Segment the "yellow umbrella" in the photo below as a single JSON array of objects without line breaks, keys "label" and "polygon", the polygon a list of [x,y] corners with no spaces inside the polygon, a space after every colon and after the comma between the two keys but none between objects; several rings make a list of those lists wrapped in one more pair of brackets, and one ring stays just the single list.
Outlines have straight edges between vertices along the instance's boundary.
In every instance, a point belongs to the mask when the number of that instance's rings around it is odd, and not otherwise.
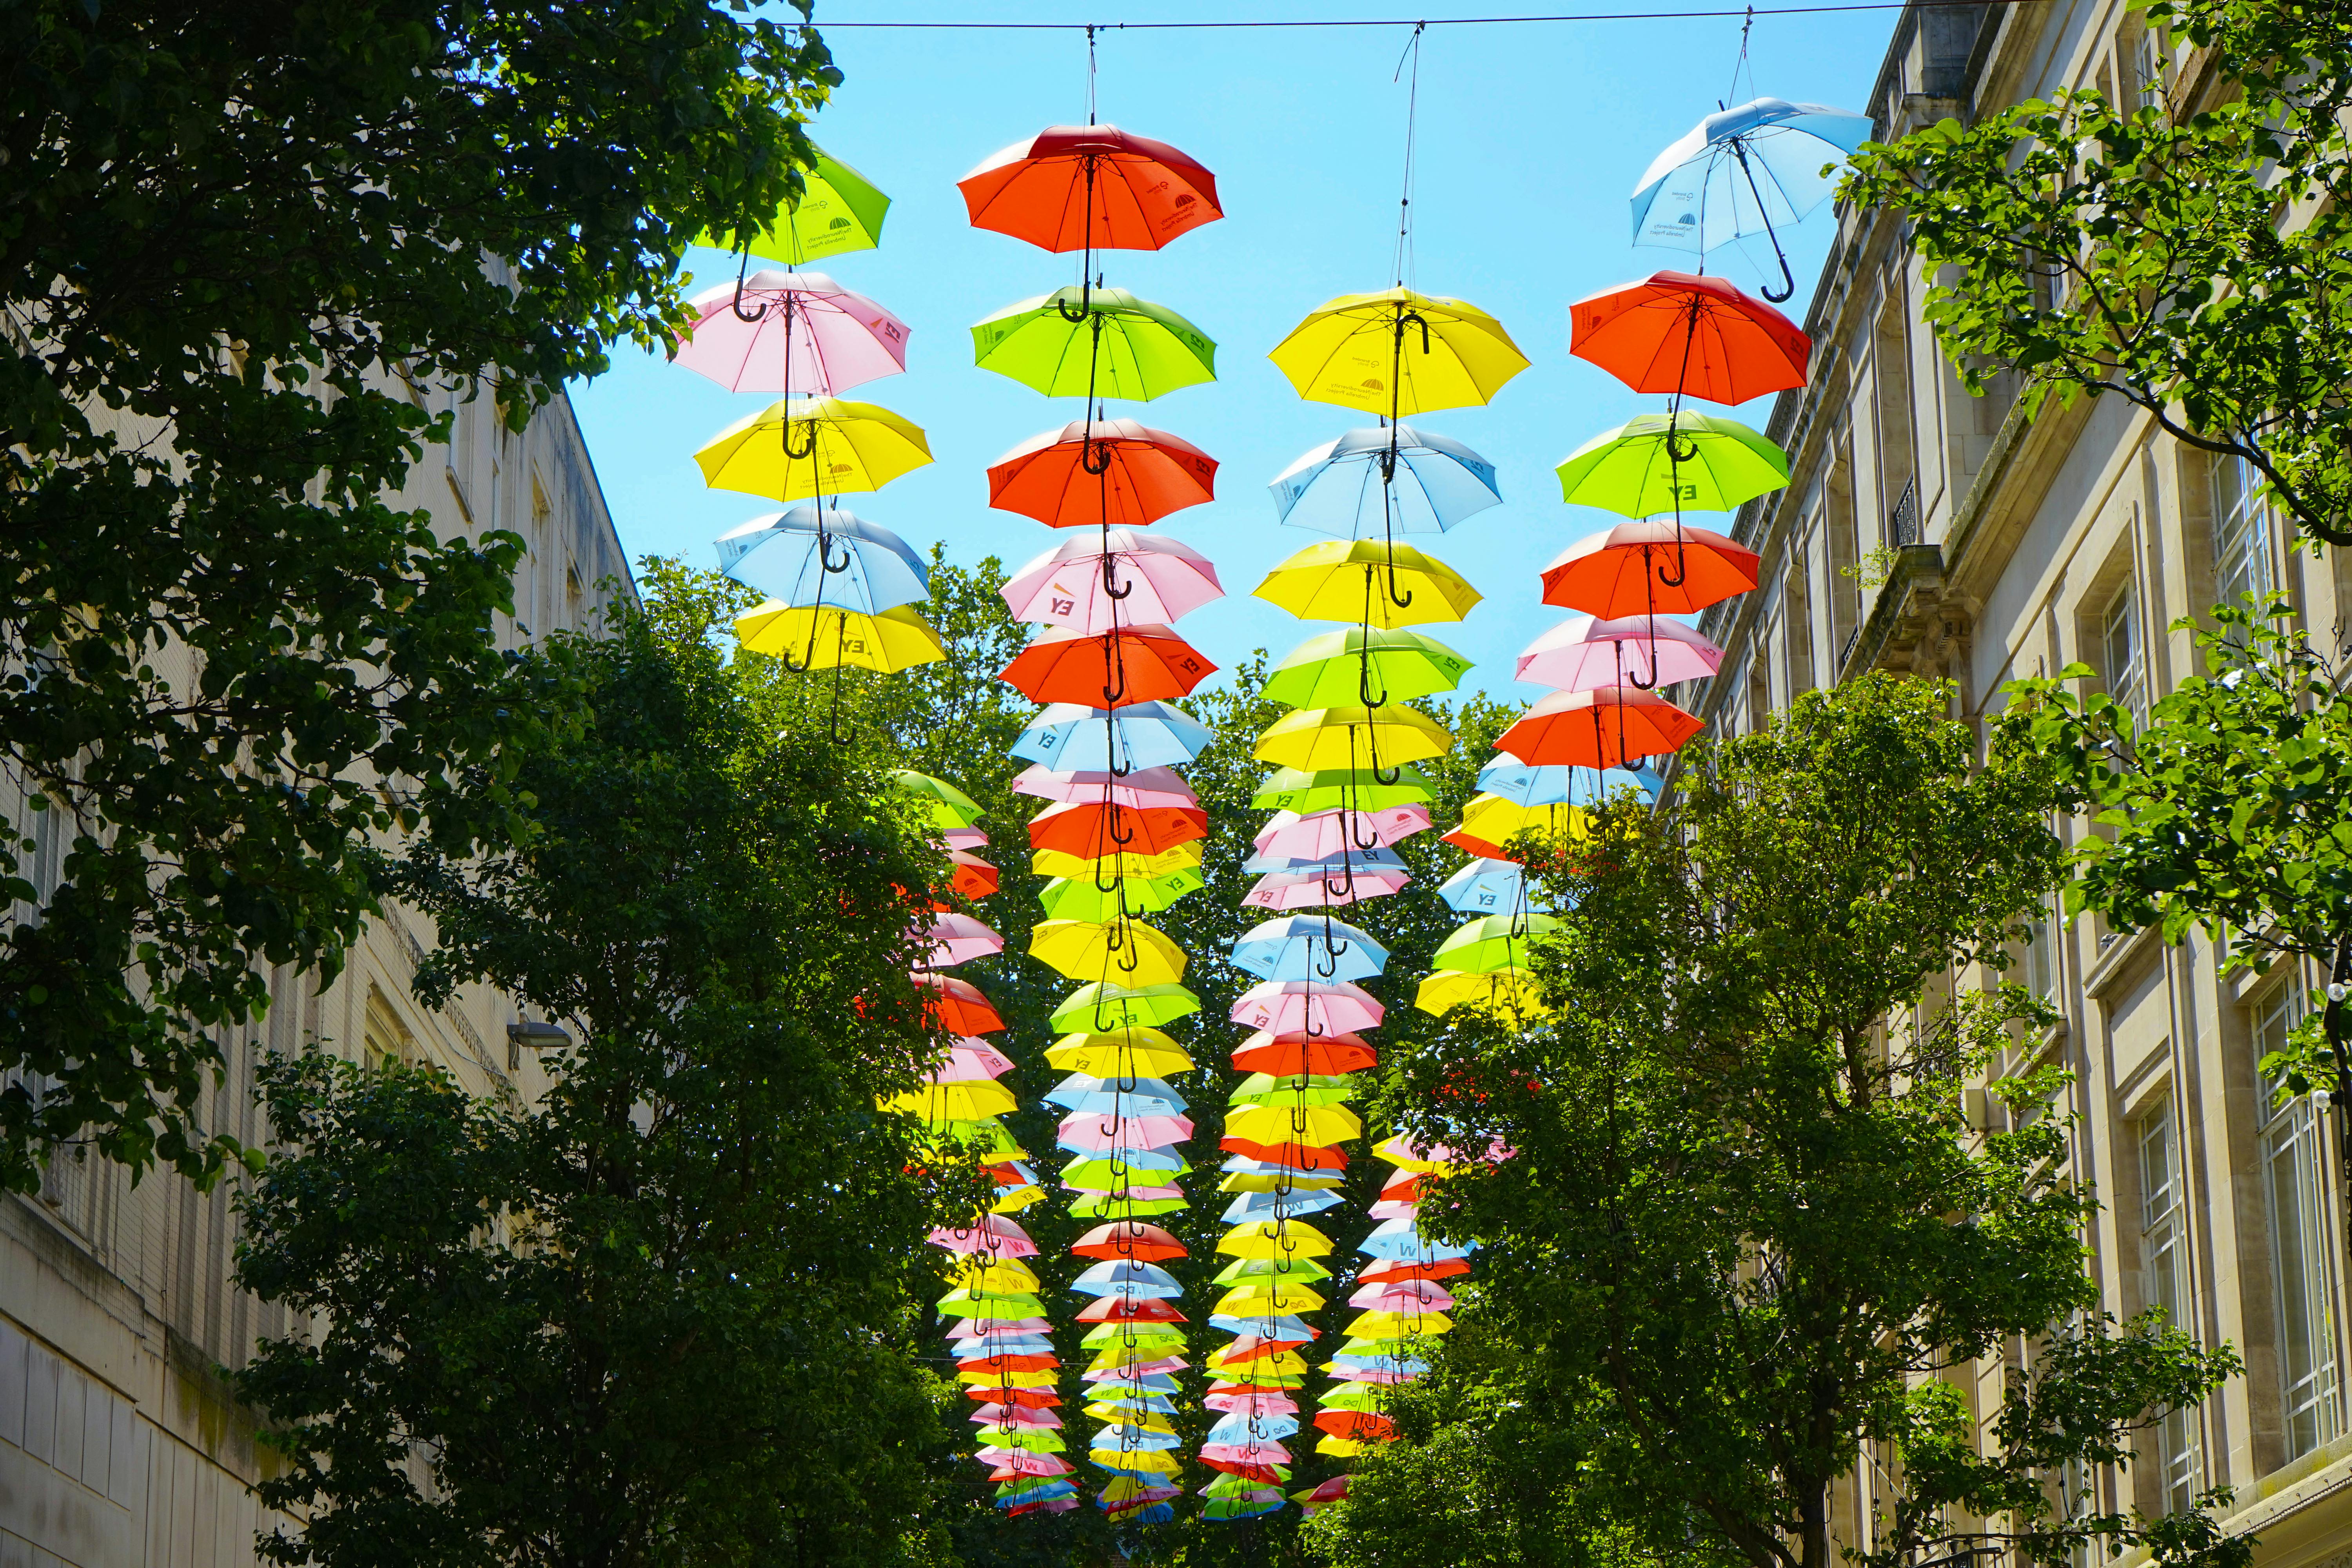
[{"label": "yellow umbrella", "polygon": [[1532,831],[1580,838],[1590,837],[1590,814],[1585,808],[1559,803],[1526,806],[1497,795],[1483,794],[1473,797],[1465,808],[1458,833],[1491,845],[1505,846],[1519,833]]},{"label": "yellow umbrella", "polygon": [[1071,921],[1048,921],[1033,927],[1029,952],[1068,978],[1084,981],[1108,979],[1128,987],[1181,982],[1186,966],[1187,954],[1157,929],[1135,921],[1097,924]]},{"label": "yellow umbrella", "polygon": [[1224,1121],[1223,1135],[1262,1144],[1296,1142],[1311,1147],[1325,1147],[1361,1136],[1361,1120],[1343,1105],[1297,1107],[1276,1104],[1248,1106],[1229,1114]]},{"label": "yellow umbrella", "polygon": [[958,1371],[955,1375],[958,1383],[973,1385],[998,1385],[1017,1388],[1050,1387],[1058,1383],[1060,1373],[1057,1369],[1018,1369],[1001,1371],[975,1368]]},{"label": "yellow umbrella", "polygon": [[1529,364],[1497,320],[1462,300],[1428,296],[1400,287],[1374,293],[1338,297],[1312,310],[1268,355],[1304,398],[1394,417],[1487,403],[1497,389]]},{"label": "yellow umbrella", "polygon": [[1441,1018],[1459,1007],[1469,1006],[1491,1012],[1526,1016],[1545,1015],[1551,1010],[1542,1000],[1539,987],[1533,979],[1517,971],[1499,971],[1489,973],[1472,973],[1453,970],[1439,970],[1423,978],[1417,990],[1413,1005]]},{"label": "yellow umbrella", "polygon": [[1223,1176],[1216,1189],[1223,1193],[1268,1192],[1281,1190],[1314,1191],[1334,1189],[1343,1184],[1345,1177],[1336,1173],[1303,1174],[1286,1171],[1265,1173],[1238,1172]]},{"label": "yellow umbrella", "polygon": [[1140,1471],[1173,1477],[1181,1473],[1181,1460],[1171,1452],[1145,1449],[1127,1450],[1111,1447],[1089,1449],[1088,1461],[1105,1468],[1125,1471]]},{"label": "yellow umbrella", "polygon": [[1048,1065],[1059,1070],[1100,1078],[1166,1077],[1192,1068],[1193,1063],[1188,1053],[1162,1030],[1139,1026],[1114,1034],[1075,1034],[1060,1037],[1045,1055]]},{"label": "yellow umbrella", "polygon": [[999,1257],[985,1262],[980,1260],[980,1255],[963,1255],[949,1276],[958,1288],[985,1293],[1012,1294],[1036,1293],[1041,1283],[1033,1269],[1022,1260]]},{"label": "yellow umbrella", "polygon": [[944,658],[945,651],[935,632],[912,607],[900,606],[872,615],[830,606],[792,606],[772,599],[737,617],[734,630],[742,648],[780,658],[794,671],[844,666],[889,673]]},{"label": "yellow umbrella", "polygon": [[1175,1430],[1165,1415],[1149,1412],[1132,1410],[1097,1403],[1085,1405],[1083,1413],[1091,1419],[1133,1426],[1145,1431],[1167,1433]]},{"label": "yellow umbrella", "polygon": [[1483,596],[1447,565],[1410,544],[1375,540],[1332,539],[1308,545],[1276,564],[1254,594],[1302,619],[1363,622],[1385,628],[1462,619]]},{"label": "yellow umbrella", "polygon": [[1357,707],[1294,710],[1262,732],[1252,753],[1258,760],[1310,771],[1384,768],[1441,755],[1453,749],[1453,736],[1434,721],[1411,708],[1399,705],[1372,710]]},{"label": "yellow umbrella", "polygon": [[1228,1359],[1232,1352],[1229,1348],[1209,1357],[1205,1369],[1213,1375],[1234,1373],[1254,1381],[1285,1378],[1303,1378],[1307,1369],[1302,1356],[1291,1351],[1238,1360]]},{"label": "yellow umbrella", "polygon": [[1300,1285],[1279,1283],[1258,1283],[1234,1288],[1220,1298],[1212,1311],[1220,1315],[1267,1313],[1287,1313],[1318,1310],[1328,1303],[1323,1296]]},{"label": "yellow umbrella", "polygon": [[1064,850],[1042,849],[1033,853],[1033,869],[1041,876],[1072,878],[1117,876],[1131,879],[1147,879],[1178,869],[1199,866],[1202,847],[1197,841],[1176,846],[1155,855],[1123,853],[1097,858],[1083,857]]},{"label": "yellow umbrella", "polygon": [[876,405],[828,397],[785,399],[728,427],[694,454],[708,485],[786,500],[873,490],[932,460],[923,430],[897,414]]},{"label": "yellow umbrella", "polygon": [[1271,1258],[1294,1256],[1313,1258],[1329,1255],[1335,1248],[1329,1238],[1311,1225],[1297,1220],[1256,1220],[1239,1225],[1227,1232],[1215,1249],[1220,1253],[1244,1258]]},{"label": "yellow umbrella", "polygon": [[882,1109],[917,1115],[928,1121],[977,1120],[982,1117],[1008,1113],[1018,1108],[1018,1101],[1009,1089],[992,1080],[975,1079],[930,1085],[893,1097],[882,1102]]},{"label": "yellow umbrella", "polygon": [[1442,1312],[1429,1311],[1408,1314],[1376,1310],[1362,1311],[1348,1324],[1346,1331],[1352,1337],[1374,1339],[1400,1338],[1414,1335],[1438,1337],[1449,1331],[1454,1327],[1453,1320]]},{"label": "yellow umbrella", "polygon": [[1025,1183],[1008,1189],[990,1205],[990,1214],[1009,1215],[1045,1199],[1046,1194],[1042,1187],[1033,1183]]},{"label": "yellow umbrella", "polygon": [[1341,1458],[1354,1458],[1361,1455],[1374,1446],[1360,1439],[1326,1436],[1318,1442],[1316,1452]]}]

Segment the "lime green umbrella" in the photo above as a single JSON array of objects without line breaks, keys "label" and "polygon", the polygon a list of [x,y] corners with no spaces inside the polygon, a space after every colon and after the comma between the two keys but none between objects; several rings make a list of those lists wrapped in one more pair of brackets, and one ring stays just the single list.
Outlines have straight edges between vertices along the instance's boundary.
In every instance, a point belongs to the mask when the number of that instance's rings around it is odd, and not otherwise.
[{"label": "lime green umbrella", "polygon": [[1454,689],[1473,662],[1432,638],[1406,628],[1360,625],[1311,637],[1283,658],[1261,689],[1263,699],[1296,708],[1320,708],[1412,699]]},{"label": "lime green umbrella", "polygon": [[1050,1016],[1049,1023],[1055,1030],[1107,1032],[1131,1026],[1157,1027],[1199,1010],[1201,1001],[1194,993],[1179,984],[1162,984],[1130,989],[1098,981],[1077,988]]},{"label": "lime green umbrella", "polygon": [[1254,1073],[1244,1079],[1230,1096],[1230,1105],[1266,1104],[1280,1108],[1300,1105],[1313,1107],[1344,1103],[1359,1091],[1351,1077],[1291,1075],[1278,1078],[1266,1073]]},{"label": "lime green umbrella", "polygon": [[1017,1318],[1044,1315],[1045,1309],[1038,1297],[1033,1293],[981,1292],[959,1289],[940,1299],[936,1309],[940,1316]]},{"label": "lime green umbrella", "polygon": [[[803,174],[804,193],[749,236],[749,254],[796,266],[832,256],[877,247],[889,199],[857,172],[817,148],[814,166]],[[742,248],[745,237],[730,230],[701,234],[697,243],[731,250]]]},{"label": "lime green umbrella", "polygon": [[1005,308],[971,327],[976,363],[1052,396],[1080,396],[1148,400],[1179,388],[1213,380],[1214,343],[1183,317],[1119,289],[1093,289],[1089,300],[1075,286]]},{"label": "lime green umbrella", "polygon": [[1556,930],[1559,921],[1549,916],[1530,913],[1517,915],[1497,914],[1482,917],[1457,929],[1436,951],[1432,961],[1433,969],[1448,969],[1474,974],[1486,974],[1507,969],[1528,968],[1528,939]]},{"label": "lime green umbrella", "polygon": [[1168,908],[1186,895],[1206,886],[1199,869],[1186,866],[1156,877],[1122,879],[1109,892],[1087,878],[1056,878],[1047,881],[1037,895],[1049,919],[1100,924],[1117,919],[1122,911],[1129,916],[1155,912]]},{"label": "lime green umbrella", "polygon": [[1252,799],[1253,809],[1295,811],[1303,815],[1342,808],[1362,811],[1382,810],[1398,805],[1432,803],[1435,795],[1426,777],[1407,763],[1390,771],[1395,782],[1382,784],[1370,770],[1278,768],[1267,775]]},{"label": "lime green umbrella", "polygon": [[930,810],[938,826],[943,828],[961,828],[972,826],[982,814],[982,809],[963,792],[945,781],[908,769],[898,769],[891,774],[893,787],[922,802]]},{"label": "lime green umbrella", "polygon": [[1558,467],[1565,500],[1639,519],[1671,512],[1731,510],[1754,497],[1787,485],[1790,461],[1781,448],[1757,430],[1728,418],[1686,410],[1675,415],[1644,415],[1590,440]]},{"label": "lime green umbrella", "polygon": [[1080,1155],[1062,1165],[1059,1175],[1064,1186],[1074,1191],[1112,1193],[1129,1187],[1144,1187],[1172,1184],[1174,1178],[1193,1169],[1188,1161],[1179,1159],[1174,1169],[1132,1163],[1115,1155]]}]

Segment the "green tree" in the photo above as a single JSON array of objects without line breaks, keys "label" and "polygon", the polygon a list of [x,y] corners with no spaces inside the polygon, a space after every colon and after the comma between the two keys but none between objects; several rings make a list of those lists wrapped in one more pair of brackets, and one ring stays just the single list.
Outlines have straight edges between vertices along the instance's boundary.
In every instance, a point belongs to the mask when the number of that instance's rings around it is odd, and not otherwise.
[{"label": "green tree", "polygon": [[[1315,1521],[1311,1537],[1347,1568],[1400,1565],[1432,1530],[1415,1520],[1465,1497],[1525,1508],[1530,1556],[1568,1565],[1618,1554],[1729,1568],[1827,1568],[1838,1556],[1875,1568],[1992,1546],[2054,1565],[2081,1545],[2150,1545],[2163,1561],[2242,1563],[2248,1545],[2221,1542],[2207,1506],[2161,1521],[2053,1512],[2055,1481],[2070,1465],[2127,1465],[2137,1430],[2204,1395],[2238,1364],[2154,1321],[2102,1321],[2082,1257],[2093,1197],[2066,1176],[2066,1119],[2021,1117],[2018,1131],[1971,1135],[1960,1092],[2042,1009],[2016,987],[1959,985],[1970,965],[1994,965],[2060,868],[2048,781],[2033,759],[2007,755],[1975,769],[1969,727],[1945,719],[1945,686],[1875,675],[1800,700],[1761,732],[1688,752],[1678,794],[1656,812],[1625,802],[1602,811],[1594,840],[1556,845],[1540,878],[1563,921],[1535,958],[1551,1016],[1523,1033],[1467,1017],[1406,1062],[1405,1122],[1424,1138],[1505,1154],[1441,1184],[1423,1224],[1448,1238],[1483,1242],[1457,1353],[1449,1341],[1429,1387],[1402,1402],[1404,1438],[1361,1467],[1355,1498]],[[1959,1377],[2018,1336],[2036,1342],[1979,1445]],[[1881,1507],[1866,1542],[1832,1539],[1831,1491],[1869,1455]],[[1996,1086],[2013,1105],[2041,1105],[2063,1087],[2047,1068]]]},{"label": "green tree", "polygon": [[938,1049],[907,976],[938,858],[880,781],[877,750],[837,751],[778,728],[754,673],[714,646],[709,595],[656,594],[646,614],[621,613],[609,638],[577,648],[594,717],[576,741],[524,763],[515,781],[530,833],[487,855],[466,840],[427,840],[394,870],[393,887],[435,921],[440,942],[419,973],[419,994],[436,1005],[458,982],[489,983],[574,1036],[538,1106],[472,1100],[432,1070],[371,1071],[317,1054],[275,1063],[265,1079],[276,1153],[244,1200],[236,1281],[310,1327],[262,1345],[236,1386],[271,1422],[264,1439],[285,1461],[258,1494],[305,1522],[263,1543],[271,1561],[357,1568],[383,1564],[909,1563],[938,1555],[950,1508],[941,1408],[954,1392],[917,1363],[919,1298],[940,1288],[923,1234],[936,1213],[965,1214],[985,1186],[969,1166],[940,1165],[908,1119],[877,1111],[877,1099],[912,1086]]},{"label": "green tree", "polygon": [[438,389],[489,399],[518,429],[570,376],[596,374],[616,336],[657,343],[682,317],[677,266],[696,233],[772,211],[797,190],[810,153],[801,124],[839,79],[816,35],[708,0],[553,7],[530,0],[386,0],[267,7],[167,0],[8,0],[0,14],[0,293],[12,348],[0,361],[0,753],[9,790],[0,830],[0,901],[31,905],[0,952],[0,1187],[31,1190],[50,1145],[78,1139],[139,1169],[159,1159],[208,1180],[226,1151],[193,1120],[218,1042],[265,1007],[271,964],[332,976],[370,905],[370,844],[425,823],[496,843],[520,827],[511,783],[520,755],[560,734],[572,707],[560,661],[509,665],[493,640],[523,542],[384,503],[453,420]]},{"label": "green tree", "polygon": [[[2195,447],[2246,459],[2309,539],[2352,544],[2352,409],[2340,394],[2352,381],[2352,20],[2341,7],[2262,0],[2133,0],[2168,60],[2155,80],[2127,83],[2119,101],[2094,89],[2067,89],[1990,114],[1969,126],[1949,119],[1887,145],[1865,144],[1841,194],[1846,201],[1899,210],[1931,279],[1926,315],[1972,393],[2003,372],[2019,375],[2029,416],[2048,401],[2115,394],[2148,411],[2167,432]],[[2168,62],[2186,44],[2195,68],[2180,72]]]}]

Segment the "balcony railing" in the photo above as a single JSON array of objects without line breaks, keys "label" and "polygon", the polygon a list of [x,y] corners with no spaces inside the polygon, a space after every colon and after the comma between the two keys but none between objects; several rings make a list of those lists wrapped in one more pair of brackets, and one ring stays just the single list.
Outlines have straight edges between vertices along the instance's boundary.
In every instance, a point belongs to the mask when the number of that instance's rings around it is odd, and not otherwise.
[{"label": "balcony railing", "polygon": [[1900,498],[1889,516],[1888,534],[1890,545],[1898,548],[1921,542],[1916,492],[1916,476],[1907,481]]}]

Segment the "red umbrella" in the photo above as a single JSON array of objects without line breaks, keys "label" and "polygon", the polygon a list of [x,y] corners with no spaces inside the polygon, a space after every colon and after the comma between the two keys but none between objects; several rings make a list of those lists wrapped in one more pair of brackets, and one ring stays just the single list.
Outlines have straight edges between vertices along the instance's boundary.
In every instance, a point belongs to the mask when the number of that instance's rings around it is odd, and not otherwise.
[{"label": "red umbrella", "polygon": [[1005,1030],[1006,1025],[984,995],[970,983],[947,975],[926,973],[913,977],[928,994],[924,1005],[927,1013],[945,1033],[961,1036],[973,1036]]},{"label": "red umbrella", "polygon": [[1063,803],[1049,806],[1030,822],[1029,832],[1033,849],[1055,849],[1079,856],[1095,858],[1119,853],[1151,855],[1205,837],[1209,828],[1206,810],[1187,808],[1137,809],[1097,803]]},{"label": "red umbrella", "polygon": [[1057,432],[1043,432],[1007,452],[988,468],[991,507],[1024,514],[1057,529],[1087,526],[1141,527],[1180,510],[1213,500],[1216,460],[1181,438],[1124,418],[1073,421]]},{"label": "red umbrella", "polygon": [[973,1385],[963,1388],[964,1396],[976,1402],[1012,1405],[1032,1409],[1059,1408],[1062,1401],[1057,1392],[1051,1388],[1003,1388],[987,1385]]},{"label": "red umbrella", "polygon": [[1472,1269],[1467,1258],[1450,1258],[1432,1261],[1420,1261],[1405,1259],[1382,1260],[1367,1266],[1357,1275],[1362,1282],[1426,1279],[1432,1280],[1468,1274]]},{"label": "red umbrella", "polygon": [[1298,1032],[1276,1035],[1262,1031],[1250,1036],[1233,1055],[1234,1069],[1245,1072],[1265,1072],[1278,1077],[1307,1075],[1339,1076],[1370,1068],[1378,1060],[1374,1049],[1356,1034],[1313,1035]]},{"label": "red umbrella", "polygon": [[1099,1226],[1083,1235],[1069,1249],[1076,1255],[1107,1259],[1123,1259],[1149,1262],[1188,1257],[1188,1249],[1169,1232],[1158,1226],[1138,1221],[1119,1221]]},{"label": "red umbrella", "polygon": [[996,867],[964,851],[950,850],[948,857],[952,868],[951,889],[965,898],[980,898],[994,895],[1000,889],[1000,874]]},{"label": "red umbrella", "polygon": [[1110,1321],[1184,1322],[1188,1321],[1170,1301],[1116,1294],[1100,1297],[1076,1315],[1075,1321],[1088,1323]]},{"label": "red umbrella", "polygon": [[1313,1420],[1317,1426],[1335,1436],[1362,1440],[1380,1440],[1392,1436],[1395,1431],[1394,1423],[1387,1417],[1370,1413],[1342,1408],[1320,1411]]},{"label": "red umbrella", "polygon": [[1010,235],[1056,253],[1097,248],[1156,250],[1181,235],[1222,216],[1213,173],[1173,147],[1103,123],[1082,126],[1054,126],[995,153],[958,182],[972,226]]},{"label": "red umbrella", "polygon": [[1348,1162],[1346,1151],[1339,1146],[1313,1146],[1291,1140],[1263,1143],[1242,1138],[1230,1136],[1222,1139],[1219,1145],[1222,1151],[1260,1160],[1288,1165],[1300,1170],[1325,1171],[1344,1170]]},{"label": "red umbrella", "polygon": [[1167,626],[1148,623],[1093,635],[1069,627],[1049,627],[1010,662],[999,678],[1039,703],[1067,702],[1099,708],[1182,697],[1218,668]]},{"label": "red umbrella", "polygon": [[1718,532],[1670,521],[1628,521],[1570,545],[1542,574],[1544,603],[1571,607],[1603,618],[1693,613],[1720,600],[1758,587],[1760,556]]},{"label": "red umbrella", "polygon": [[1674,752],[1704,726],[1703,721],[1653,693],[1624,685],[1585,691],[1555,693],[1538,702],[1495,743],[1496,748],[1529,765],[1564,765],[1605,768],[1626,766],[1640,758]]},{"label": "red umbrella", "polygon": [[1811,347],[1810,338],[1782,312],[1722,279],[1661,270],[1649,279],[1604,290],[1572,305],[1572,353],[1602,367],[1637,392],[1682,394],[1729,405],[1806,384]]}]

